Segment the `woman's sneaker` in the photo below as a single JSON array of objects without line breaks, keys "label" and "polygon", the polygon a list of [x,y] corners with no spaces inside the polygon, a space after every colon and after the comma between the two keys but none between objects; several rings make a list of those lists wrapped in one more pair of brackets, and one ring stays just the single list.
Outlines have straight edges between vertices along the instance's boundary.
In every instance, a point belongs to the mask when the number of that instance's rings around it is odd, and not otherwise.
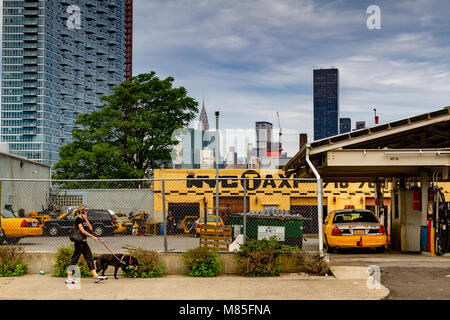
[{"label": "woman's sneaker", "polygon": [[100,282],[101,281],[106,280],[106,277],[104,276],[97,276],[94,281],[96,283]]},{"label": "woman's sneaker", "polygon": [[77,284],[78,282],[78,281],[72,278],[66,278],[65,280],[65,284]]}]

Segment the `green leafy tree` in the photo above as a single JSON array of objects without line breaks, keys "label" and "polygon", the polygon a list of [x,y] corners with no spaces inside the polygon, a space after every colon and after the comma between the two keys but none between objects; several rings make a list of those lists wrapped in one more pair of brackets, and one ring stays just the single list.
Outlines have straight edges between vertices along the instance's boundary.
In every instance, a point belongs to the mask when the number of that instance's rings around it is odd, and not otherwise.
[{"label": "green leafy tree", "polygon": [[175,78],[169,77],[163,80],[159,79],[153,71],[146,74],[141,74],[115,88],[113,94],[101,98],[105,103],[101,110],[86,114],[80,115],[76,122],[79,127],[72,131],[73,141],[60,149],[60,159],[55,165],[55,179],[136,179],[148,177],[150,169],[157,169],[171,161],[171,149],[173,145],[172,134],[175,130],[185,127],[193,120],[198,110],[198,102],[188,96],[185,87],[174,88],[172,85]]}]

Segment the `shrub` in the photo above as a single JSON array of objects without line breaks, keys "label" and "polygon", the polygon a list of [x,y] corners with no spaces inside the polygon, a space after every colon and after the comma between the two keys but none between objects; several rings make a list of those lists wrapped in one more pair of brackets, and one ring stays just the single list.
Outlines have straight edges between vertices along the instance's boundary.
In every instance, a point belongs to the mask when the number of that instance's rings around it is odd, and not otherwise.
[{"label": "shrub", "polygon": [[124,269],[126,269],[125,276],[128,277],[150,278],[157,277],[162,277],[164,269],[164,263],[160,259],[159,253],[154,251],[142,249],[143,248],[128,248],[129,254],[135,258],[136,258],[138,262],[138,266],[128,266]]},{"label": "shrub", "polygon": [[188,250],[182,254],[182,258],[188,270],[187,275],[193,277],[215,277],[221,272],[222,268],[218,258],[218,254],[216,250],[208,248],[207,246],[200,246],[200,247]]},{"label": "shrub", "polygon": [[294,262],[296,266],[299,270],[299,272],[305,272],[310,274],[321,275],[329,274],[330,270],[328,262],[321,256],[319,252],[315,252],[313,253],[305,251],[302,251],[294,254]]},{"label": "shrub", "polygon": [[280,264],[281,266],[280,255],[283,253],[291,254],[299,248],[279,243],[275,235],[269,239],[255,240],[248,240],[244,242],[236,253],[236,258],[242,274],[246,276],[252,276],[256,277],[265,276],[279,276],[281,269]]},{"label": "shrub", "polygon": [[[75,249],[74,244],[69,247],[60,247],[55,255],[56,263],[54,266],[54,272],[53,276],[58,277],[66,277],[71,258],[73,254]],[[80,269],[81,277],[84,278],[93,277],[86,262],[83,256],[81,256],[77,264]],[[93,254],[94,259],[98,255]]]},{"label": "shrub", "polygon": [[28,273],[28,266],[23,263],[23,259],[24,251],[22,247],[18,246],[2,246],[0,249],[0,277],[11,277],[22,276]]}]

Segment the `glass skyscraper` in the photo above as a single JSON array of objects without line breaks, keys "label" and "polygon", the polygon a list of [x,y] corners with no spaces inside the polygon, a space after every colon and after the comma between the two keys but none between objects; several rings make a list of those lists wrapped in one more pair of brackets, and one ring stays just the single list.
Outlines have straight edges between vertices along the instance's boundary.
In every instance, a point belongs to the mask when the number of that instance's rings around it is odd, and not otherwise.
[{"label": "glass skyscraper", "polygon": [[[39,1],[35,0],[17,1],[3,0],[2,53],[2,87],[0,125],[2,143],[8,143],[11,153],[51,165],[59,160],[59,148],[72,140],[71,132],[75,126],[75,121],[79,114],[88,113],[98,109],[102,104],[99,97],[111,94],[113,88],[125,80],[126,63],[125,43],[132,40],[126,30],[126,5],[124,0],[51,0]],[[127,50],[131,55],[131,47]],[[127,0],[129,6],[132,1]]]},{"label": "glass skyscraper", "polygon": [[351,130],[351,118],[341,118],[339,119],[340,123],[340,134],[350,132]]},{"label": "glass skyscraper", "polygon": [[331,136],[339,134],[339,76],[338,69],[333,68],[331,69],[320,69],[314,70],[313,76],[314,96],[314,140],[322,139]]}]

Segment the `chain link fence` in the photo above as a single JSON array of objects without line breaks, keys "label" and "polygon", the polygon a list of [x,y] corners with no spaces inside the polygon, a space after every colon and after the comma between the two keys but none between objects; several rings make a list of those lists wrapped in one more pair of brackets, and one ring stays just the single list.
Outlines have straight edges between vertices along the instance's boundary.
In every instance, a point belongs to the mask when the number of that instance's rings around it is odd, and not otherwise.
[{"label": "chain link fence", "polygon": [[[3,232],[0,241],[4,243],[19,243],[27,251],[41,251],[56,252],[59,247],[71,246],[68,234],[74,226],[73,210],[81,204],[88,206],[88,217],[94,232],[106,246],[88,237],[89,244],[95,253],[108,253],[107,248],[116,253],[123,252],[125,247],[135,247],[164,252],[183,252],[199,246],[203,236],[200,229],[231,230],[228,243],[223,251],[234,251],[245,239],[261,239],[275,237],[282,243],[313,251],[319,250],[317,184],[315,179],[267,178],[240,178],[231,176],[218,178],[151,179],[139,180],[45,180],[5,179],[0,181],[1,223]],[[327,211],[326,204],[323,211],[325,216]]]}]

